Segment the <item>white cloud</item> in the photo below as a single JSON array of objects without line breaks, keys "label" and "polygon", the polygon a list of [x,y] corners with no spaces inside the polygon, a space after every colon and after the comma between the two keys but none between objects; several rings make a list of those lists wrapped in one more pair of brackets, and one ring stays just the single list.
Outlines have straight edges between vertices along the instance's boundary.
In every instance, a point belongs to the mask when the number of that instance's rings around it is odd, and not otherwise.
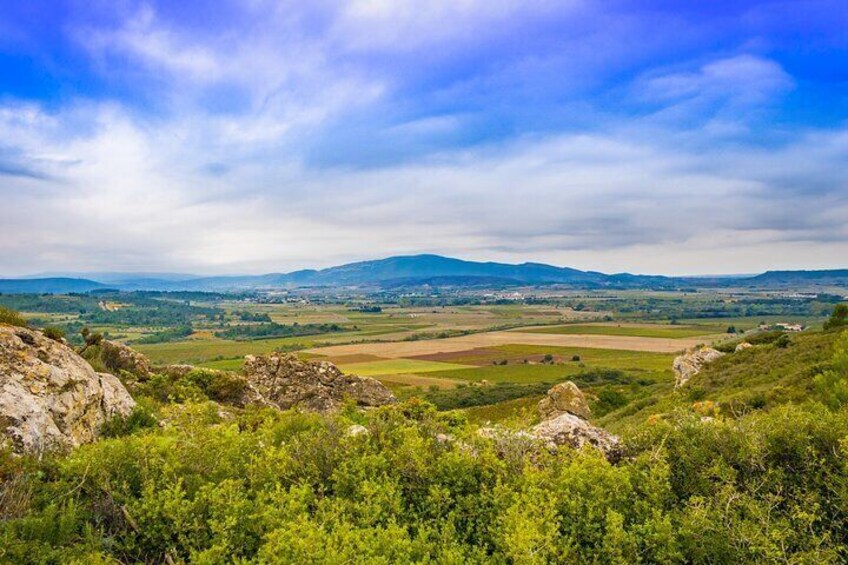
[{"label": "white cloud", "polygon": [[[213,272],[285,270],[394,253],[428,251],[496,259],[535,259],[593,269],[680,272],[746,271],[784,262],[830,267],[841,255],[826,254],[848,249],[848,202],[844,190],[845,132],[817,132],[773,152],[745,147],[731,154],[691,152],[676,146],[674,134],[642,140],[611,132],[603,135],[559,135],[442,154],[425,161],[370,170],[308,169],[295,160],[249,162],[217,178],[196,167],[208,158],[206,145],[196,136],[172,138],[172,124],[140,123],[113,105],[86,109],[94,126],[91,134],[66,140],[54,134],[66,119],[63,114],[48,115],[33,109],[0,112],[0,133],[21,133],[27,154],[49,164],[50,180],[11,178],[0,190],[4,203],[0,218],[8,233],[0,248],[7,274],[47,270],[162,269]],[[818,189],[815,199],[795,190],[780,192],[780,180],[806,176]]]},{"label": "white cloud", "polygon": [[[339,12],[333,3],[282,4],[257,0],[250,34],[201,33],[185,30],[144,6],[115,29],[85,28],[76,34],[108,79],[134,85],[155,102],[155,111],[139,111],[119,102],[76,99],[51,111],[33,103],[0,102],[0,226],[0,274],[66,270],[167,270],[209,272],[268,272],[399,253],[434,252],[484,259],[537,260],[598,270],[686,273],[749,271],[775,267],[831,267],[848,254],[848,129],[799,130],[765,148],[744,138],[753,115],[793,87],[793,80],[774,60],[745,54],[644,73],[627,92],[652,107],[649,117],[616,117],[588,103],[571,107],[555,98],[578,82],[585,88],[626,57],[617,40],[637,33],[634,25],[612,22],[609,36],[593,33],[605,20],[596,18],[549,53],[506,59],[423,92],[427,105],[387,67],[358,59],[365,52],[387,57],[401,51],[401,62],[441,55],[499,30],[520,18],[568,17],[590,10],[583,2],[440,1],[427,3],[356,0]],[[593,126],[487,139],[485,132],[468,145],[449,145],[370,167],[316,166],[315,146],[342,138],[341,153],[379,142],[388,147],[467,134],[486,121],[462,106],[467,95],[492,90],[492,99],[522,113],[540,94],[532,90],[540,72],[543,84],[565,83],[542,111],[576,107]],[[351,122],[364,133],[352,141],[343,139]],[[732,136],[734,144],[714,142]]]}]

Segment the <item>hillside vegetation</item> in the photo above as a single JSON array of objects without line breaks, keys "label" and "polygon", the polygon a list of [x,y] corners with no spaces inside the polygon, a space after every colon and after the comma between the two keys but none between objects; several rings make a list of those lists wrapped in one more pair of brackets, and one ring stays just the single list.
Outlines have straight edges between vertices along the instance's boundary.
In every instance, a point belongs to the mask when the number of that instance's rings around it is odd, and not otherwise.
[{"label": "hillside vegetation", "polygon": [[[158,376],[128,386],[140,405],[129,418],[109,422],[105,438],[67,454],[53,453],[38,457],[0,453],[0,563],[601,563],[845,563],[848,555],[848,334],[837,329],[772,339],[717,360],[679,389],[652,388],[652,395],[601,416],[597,421],[622,434],[622,453],[610,461],[594,449],[548,451],[518,434],[483,438],[460,410],[440,411],[420,398],[363,412],[351,405],[331,416],[253,407],[241,409],[227,405],[230,382],[215,372],[197,371],[173,378]],[[612,371],[591,377],[616,383],[623,375]],[[355,424],[367,431],[350,433]]]}]

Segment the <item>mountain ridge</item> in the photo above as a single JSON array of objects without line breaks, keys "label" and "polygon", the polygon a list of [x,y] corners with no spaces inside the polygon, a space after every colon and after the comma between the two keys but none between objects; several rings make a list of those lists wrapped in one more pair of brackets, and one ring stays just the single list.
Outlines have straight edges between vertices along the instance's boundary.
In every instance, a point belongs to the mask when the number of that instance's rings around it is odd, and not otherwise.
[{"label": "mountain ridge", "polygon": [[[183,280],[169,273],[163,278],[156,278],[154,273],[98,273],[103,280],[67,277],[0,279],[0,292],[14,293],[31,292],[86,292],[99,289],[183,291],[248,291],[268,289],[290,289],[302,287],[359,287],[398,288],[406,286],[449,286],[462,287],[538,285],[564,285],[579,288],[650,288],[665,289],[705,284],[707,279],[624,273],[609,274],[535,262],[526,262],[518,264],[472,261],[432,254],[394,256],[373,260],[358,261],[321,269],[303,269],[285,273],[270,273],[259,275],[186,276]],[[732,275],[710,277],[708,284],[761,284],[774,285],[813,282],[848,284],[848,269],[829,270],[770,271],[749,277]]]}]

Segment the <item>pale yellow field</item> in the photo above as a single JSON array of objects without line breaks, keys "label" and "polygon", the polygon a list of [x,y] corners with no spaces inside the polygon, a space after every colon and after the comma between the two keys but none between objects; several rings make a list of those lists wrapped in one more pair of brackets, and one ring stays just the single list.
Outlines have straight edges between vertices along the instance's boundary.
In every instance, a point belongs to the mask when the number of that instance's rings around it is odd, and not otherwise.
[{"label": "pale yellow field", "polygon": [[711,342],[716,336],[702,336],[678,339],[599,335],[563,334],[545,334],[514,331],[497,331],[444,339],[401,342],[373,343],[342,345],[310,349],[306,352],[328,356],[362,354],[393,359],[436,353],[449,353],[483,347],[512,344],[569,347],[577,347],[667,353],[674,353],[699,344]]}]

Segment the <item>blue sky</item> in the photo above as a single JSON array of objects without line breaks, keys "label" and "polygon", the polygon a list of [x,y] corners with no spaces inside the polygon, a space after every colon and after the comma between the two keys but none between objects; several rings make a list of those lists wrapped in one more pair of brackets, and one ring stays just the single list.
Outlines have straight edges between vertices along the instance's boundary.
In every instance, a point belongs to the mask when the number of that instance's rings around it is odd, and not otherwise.
[{"label": "blue sky", "polygon": [[760,2],[429,0],[150,2],[90,0],[80,1],[3,2],[0,25],[0,274],[13,275],[44,271],[154,270],[208,273],[281,271],[405,253],[432,252],[476,259],[547,262],[594,270],[669,273],[753,272],[770,268],[848,267],[848,11],[843,0]]}]

